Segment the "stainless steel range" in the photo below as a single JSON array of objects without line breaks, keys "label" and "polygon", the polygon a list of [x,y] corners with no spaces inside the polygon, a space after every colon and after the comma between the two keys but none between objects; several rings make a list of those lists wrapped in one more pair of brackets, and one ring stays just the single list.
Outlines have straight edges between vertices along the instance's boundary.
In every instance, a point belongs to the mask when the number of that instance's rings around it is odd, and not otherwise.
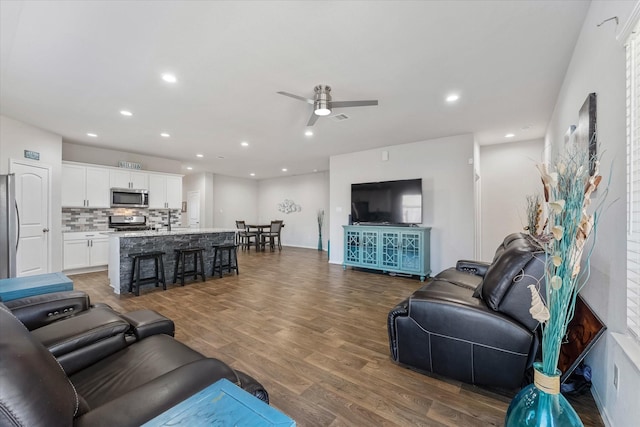
[{"label": "stainless steel range", "polygon": [[109,228],[113,228],[115,231],[131,231],[150,230],[151,228],[147,223],[146,216],[115,216],[109,216]]}]

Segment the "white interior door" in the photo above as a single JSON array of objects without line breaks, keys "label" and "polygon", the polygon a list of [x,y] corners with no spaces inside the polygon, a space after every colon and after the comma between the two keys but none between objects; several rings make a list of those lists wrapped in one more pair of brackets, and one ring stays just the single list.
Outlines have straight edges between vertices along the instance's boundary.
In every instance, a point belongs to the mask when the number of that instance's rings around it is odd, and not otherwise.
[{"label": "white interior door", "polygon": [[50,180],[51,170],[50,166],[11,160],[10,171],[16,175],[16,201],[18,206],[20,223],[19,232],[19,242],[16,259],[17,263],[17,277],[47,273],[50,272],[50,240],[49,236],[50,220],[49,206],[50,202]]},{"label": "white interior door", "polygon": [[187,194],[187,213],[189,221],[189,228],[200,228],[200,191],[189,191]]}]

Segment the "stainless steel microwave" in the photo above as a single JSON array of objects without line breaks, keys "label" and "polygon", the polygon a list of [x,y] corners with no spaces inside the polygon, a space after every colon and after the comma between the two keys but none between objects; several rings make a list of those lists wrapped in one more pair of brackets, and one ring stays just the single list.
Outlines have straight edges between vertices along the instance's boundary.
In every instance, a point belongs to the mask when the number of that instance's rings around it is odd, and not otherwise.
[{"label": "stainless steel microwave", "polygon": [[149,204],[148,199],[148,190],[144,189],[113,188],[112,188],[111,191],[111,207],[145,208],[148,208]]}]

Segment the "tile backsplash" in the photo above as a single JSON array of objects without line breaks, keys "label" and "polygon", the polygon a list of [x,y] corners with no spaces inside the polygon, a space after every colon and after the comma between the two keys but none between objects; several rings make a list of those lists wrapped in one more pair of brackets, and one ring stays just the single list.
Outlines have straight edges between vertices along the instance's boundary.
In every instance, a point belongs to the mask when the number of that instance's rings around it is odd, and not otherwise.
[{"label": "tile backsplash", "polygon": [[[152,226],[160,225],[163,226],[167,224],[167,209],[138,209],[116,208],[97,209],[79,208],[62,208],[62,232],[105,230],[108,228],[108,217],[112,215],[124,215],[128,216],[135,215],[142,215],[147,217],[147,223]],[[180,226],[181,222],[181,209],[171,209],[171,222],[172,226]]]}]

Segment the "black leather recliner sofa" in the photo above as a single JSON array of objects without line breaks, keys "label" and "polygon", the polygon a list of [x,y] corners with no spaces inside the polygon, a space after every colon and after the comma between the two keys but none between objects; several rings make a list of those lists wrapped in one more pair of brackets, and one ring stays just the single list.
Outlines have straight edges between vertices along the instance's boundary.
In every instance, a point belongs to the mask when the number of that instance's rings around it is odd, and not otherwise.
[{"label": "black leather recliner sofa", "polygon": [[268,395],[263,386],[247,374],[233,369],[219,360],[206,357],[173,338],[173,322],[149,310],[120,314],[105,305],[90,306],[87,294],[73,291],[32,297],[0,304],[0,425],[33,427],[80,426],[139,426],[223,377],[268,403]]},{"label": "black leather recliner sofa", "polygon": [[492,263],[460,260],[455,267],[442,271],[390,311],[388,318],[388,331],[392,359],[401,365],[474,384],[513,389],[521,385],[525,371],[533,362],[537,352],[539,340],[536,331],[539,323],[530,315],[531,293],[527,287],[534,283],[544,296],[544,272],[545,252],[527,234],[515,233],[506,237],[496,252]]}]

